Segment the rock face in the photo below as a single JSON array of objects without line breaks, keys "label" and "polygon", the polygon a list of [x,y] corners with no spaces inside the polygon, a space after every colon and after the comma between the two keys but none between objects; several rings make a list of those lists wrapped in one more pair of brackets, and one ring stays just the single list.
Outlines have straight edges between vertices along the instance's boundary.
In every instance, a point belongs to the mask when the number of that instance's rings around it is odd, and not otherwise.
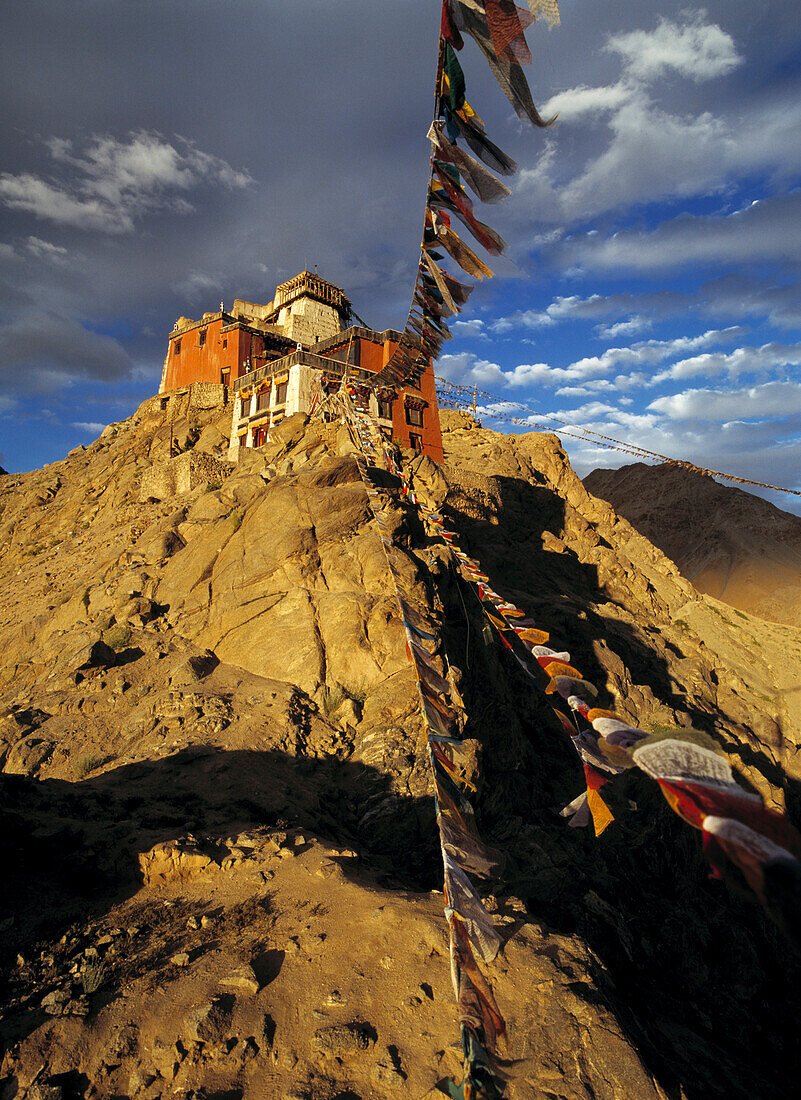
[{"label": "rock face", "polygon": [[[268,445],[226,462],[230,407],[189,398],[173,411],[158,397],[62,462],[0,483],[0,860],[6,880],[0,903],[0,1031],[4,1044],[0,1096],[315,1098],[421,1096],[459,1069],[436,828],[424,731],[386,560],[344,429],[293,416]],[[799,1057],[793,1031],[801,988],[798,960],[758,906],[709,879],[695,834],[672,814],[645,776],[626,774],[608,788],[617,820],[600,838],[567,828],[557,811],[583,789],[577,757],[540,696],[503,649],[485,643],[477,603],[450,568],[446,549],[427,540],[414,509],[398,506],[386,521],[395,565],[417,602],[441,617],[451,676],[465,700],[480,832],[503,857],[503,870],[481,887],[505,942],[489,976],[508,1027],[509,1098],[706,1098],[781,1095]],[[796,673],[801,631],[748,616],[745,620],[696,590],[665,555],[579,482],[553,436],[498,436],[459,414],[444,412],[445,466],[406,455],[418,490],[435,502],[501,592],[552,632],[615,707],[640,724],[692,723],[716,737],[744,781],[798,820],[800,709]],[[192,477],[171,476],[177,457]]]},{"label": "rock face", "polygon": [[770,503],[740,489],[719,484],[712,478],[667,465],[653,466],[637,463],[614,470],[596,469],[583,480],[589,492],[609,502],[634,527],[673,560],[696,588],[740,610],[775,622],[801,626],[801,518],[782,511]]}]

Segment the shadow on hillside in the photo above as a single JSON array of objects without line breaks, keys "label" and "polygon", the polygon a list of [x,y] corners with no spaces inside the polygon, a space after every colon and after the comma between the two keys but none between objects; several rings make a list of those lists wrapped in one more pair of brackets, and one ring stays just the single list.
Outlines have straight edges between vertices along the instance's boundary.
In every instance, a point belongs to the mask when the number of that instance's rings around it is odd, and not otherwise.
[{"label": "shadow on hillside", "polygon": [[[476,736],[483,744],[484,782],[478,805],[486,837],[510,855],[506,871],[507,890],[524,900],[531,916],[556,932],[579,935],[590,949],[591,976],[651,1072],[673,1100],[781,1095],[789,1072],[801,1070],[794,1026],[801,1008],[801,956],[746,889],[741,897],[721,882],[710,882],[698,834],[672,814],[656,785],[641,774],[625,773],[603,790],[617,820],[601,836],[568,827],[557,811],[585,788],[578,756],[550,710],[549,697],[537,691],[505,649],[482,640],[482,614],[471,588],[454,573],[442,578],[441,595],[447,610],[447,651],[464,672],[463,691],[470,720],[464,734]],[[635,684],[648,684],[657,700],[688,713],[694,725],[714,732],[709,714],[692,708],[677,691],[667,663],[647,644],[648,622],[636,630],[624,621],[600,617],[591,607],[612,602],[592,564],[584,564],[571,551],[543,550],[543,531],[560,536],[565,518],[564,501],[549,489],[516,479],[496,478],[503,500],[496,525],[458,514],[452,519],[463,549],[478,559],[496,589],[549,631],[555,649],[566,648],[589,682],[604,684],[606,677],[591,644],[603,641],[622,660]],[[783,777],[789,806],[798,805],[800,784]],[[755,766],[770,763],[745,745],[742,759]],[[578,979],[574,989],[591,1000],[598,996]]]},{"label": "shadow on hillside", "polygon": [[[67,931],[105,916],[111,908],[133,896],[143,883],[137,855],[158,843],[190,834],[215,841],[261,825],[305,831],[334,845],[355,850],[359,857],[352,874],[358,881],[395,890],[424,891],[441,887],[441,864],[432,798],[402,798],[391,790],[391,777],[358,762],[298,758],[275,751],[226,751],[211,747],[192,747],[158,761],[148,760],[124,765],[82,782],[0,775],[0,864],[4,873],[4,888],[0,897],[0,1005],[13,1003],[22,988],[14,978],[18,953],[30,965],[41,949],[58,954],[57,943]],[[38,1007],[41,996],[33,999],[27,1012],[17,1003],[10,1014],[0,1015],[0,1039],[17,1041],[46,1019]]]}]

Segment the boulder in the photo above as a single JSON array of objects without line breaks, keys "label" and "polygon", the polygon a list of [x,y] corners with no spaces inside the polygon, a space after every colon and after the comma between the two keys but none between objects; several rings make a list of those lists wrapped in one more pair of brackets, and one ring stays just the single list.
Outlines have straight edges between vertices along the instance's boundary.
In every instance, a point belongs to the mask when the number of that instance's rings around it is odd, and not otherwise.
[{"label": "boulder", "polygon": [[190,656],[178,665],[171,674],[170,679],[171,685],[177,687],[190,685],[201,681],[213,671],[219,664],[219,659],[210,650],[206,652]]},{"label": "boulder", "polygon": [[8,752],[3,769],[6,774],[27,775],[34,775],[39,769],[50,757],[55,747],[52,741],[33,736],[29,736],[18,742]]},{"label": "boulder", "polygon": [[220,453],[228,447],[229,441],[228,437],[224,435],[216,425],[212,424],[207,424],[202,430],[198,439],[194,447],[195,452],[216,453]]},{"label": "boulder", "polygon": [[63,667],[76,671],[96,667],[106,667],[114,663],[116,656],[114,651],[102,638],[100,634],[89,632],[82,632],[58,639],[58,663]]},{"label": "boulder", "polygon": [[214,998],[209,1002],[193,1010],[185,1017],[183,1030],[185,1037],[192,1041],[217,1045],[223,1042],[230,1033],[234,998],[228,994]]},{"label": "boulder", "polygon": [[166,841],[156,845],[147,852],[139,855],[139,863],[145,885],[186,880],[217,867],[210,856],[202,852],[192,839]]}]

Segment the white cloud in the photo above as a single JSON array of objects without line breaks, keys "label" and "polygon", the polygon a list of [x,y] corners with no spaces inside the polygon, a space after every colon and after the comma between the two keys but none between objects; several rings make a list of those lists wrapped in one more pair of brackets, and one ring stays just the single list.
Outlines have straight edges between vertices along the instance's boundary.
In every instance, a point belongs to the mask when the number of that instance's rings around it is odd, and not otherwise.
[{"label": "white cloud", "polygon": [[[669,377],[668,370],[660,375],[648,375],[634,368],[655,366],[679,353],[703,348],[735,338],[743,333],[737,325],[722,330],[712,329],[696,336],[683,336],[670,339],[641,341],[630,346],[610,347],[600,355],[584,357],[564,367],[555,367],[545,363],[521,364],[510,370],[504,370],[496,363],[480,359],[472,352],[444,355],[438,360],[437,370],[446,379],[470,385],[523,387],[537,385],[563,386],[556,392],[569,396],[587,396],[596,391],[629,389]],[[621,368],[632,368],[626,373],[618,373],[613,380],[601,377]]]},{"label": "white cloud", "polygon": [[801,326],[801,289],[797,282],[772,278],[758,279],[738,272],[705,282],[694,292],[662,291],[636,293],[628,292],[579,296],[558,296],[544,309],[521,310],[488,323],[486,328],[498,335],[507,335],[521,331],[534,331],[572,320],[584,321],[620,317],[621,321],[597,324],[594,332],[599,339],[614,340],[647,328],[657,319],[697,312],[709,317],[765,317],[779,327],[796,328]]},{"label": "white cloud", "polygon": [[768,417],[801,416],[801,383],[773,381],[745,389],[729,391],[705,389],[693,389],[672,396],[659,398],[647,407],[674,420],[724,421],[729,420],[744,421]]},{"label": "white cloud", "polygon": [[606,149],[588,161],[584,171],[560,189],[560,202],[567,216],[577,218],[664,197],[689,196],[722,188],[724,180],[721,170],[722,148],[728,137],[726,124],[708,111],[696,116],[681,117],[661,110],[651,102],[647,94],[637,92],[610,117],[611,138]]},{"label": "white cloud", "polygon": [[83,199],[70,194],[65,187],[55,186],[28,173],[15,176],[7,174],[0,175],[0,201],[10,209],[31,213],[45,220],[86,229],[98,229],[110,232],[127,232],[133,230],[133,221],[129,213],[119,210],[115,212],[98,199]]},{"label": "white cloud", "polygon": [[712,376],[727,374],[733,378],[745,373],[762,372],[781,367],[801,365],[801,343],[786,345],[772,342],[758,347],[741,347],[728,354],[720,352],[708,353],[681,360],[653,377],[653,383],[657,384],[669,379],[679,380],[702,374]]},{"label": "white cloud", "polygon": [[449,381],[467,386],[518,387],[539,384],[552,379],[554,375],[564,374],[564,369],[554,368],[544,363],[519,365],[510,371],[505,371],[496,363],[478,358],[473,352],[443,355],[437,360],[435,373]]},{"label": "white cloud", "polygon": [[639,80],[652,81],[671,70],[697,82],[727,75],[742,62],[732,38],[716,24],[704,23],[700,12],[694,21],[683,25],[661,18],[655,31],[638,30],[609,37],[606,49],[622,56],[626,73]]},{"label": "white cloud", "polygon": [[618,83],[599,87],[577,86],[558,93],[543,104],[542,113],[546,117],[557,113],[561,121],[571,121],[583,115],[617,111],[642,93],[641,86],[652,82],[670,70],[696,82],[726,75],[741,63],[733,39],[716,24],[705,24],[697,17],[694,22],[681,25],[662,18],[654,31],[639,30],[610,37],[605,48],[623,59],[623,77]]},{"label": "white cloud", "polygon": [[[630,414],[620,409],[606,413],[600,407],[598,419],[576,424],[592,410],[590,406],[559,414],[565,420],[572,420],[574,426],[561,434],[561,439],[579,476],[584,476],[593,468],[613,468],[636,461],[650,461],[628,453],[624,448],[631,443],[665,456],[692,462],[704,468],[710,468],[796,490],[801,488],[801,410],[796,399],[794,416],[783,419],[707,421],[700,419],[673,420],[653,410],[645,415]],[[747,487],[785,510],[801,512],[801,506],[793,496]],[[582,437],[582,428],[614,437],[623,445],[620,449],[611,448],[590,436]],[[754,405],[768,406],[769,400],[757,394]],[[708,399],[705,390],[697,405],[702,409]],[[724,402],[719,409],[724,414],[728,411]]]},{"label": "white cloud", "polygon": [[[578,86],[552,97],[542,108],[546,113],[558,108],[564,131],[551,139],[546,153],[533,168],[521,172],[517,189],[527,205],[536,209],[544,221],[566,227],[607,212],[669,198],[725,193],[733,176],[761,174],[778,180],[801,168],[801,145],[794,139],[801,125],[801,102],[793,88],[775,87],[740,97],[735,112],[707,97],[707,110],[682,110],[682,94],[672,94],[668,104],[657,99],[664,94],[665,78],[671,75],[696,82],[722,78],[742,63],[731,35],[699,16],[675,22],[663,19],[653,31],[638,30],[609,38],[608,49],[622,59],[618,80],[599,87]],[[579,168],[566,152],[575,150],[584,158]],[[562,156],[554,155],[558,143]]]},{"label": "white cloud", "polygon": [[506,317],[500,317],[489,326],[496,334],[503,334],[519,328],[528,329],[535,329],[552,325],[574,316],[597,316],[599,308],[604,310],[606,300],[600,295],[593,295],[587,298],[577,296],[557,297],[543,311],[533,310],[519,311]]},{"label": "white cloud", "polygon": [[444,354],[437,360],[435,373],[449,381],[456,383],[470,385],[479,385],[504,384],[504,375],[499,365],[489,361],[480,359],[471,352],[464,352],[456,354]]},{"label": "white cloud", "polygon": [[596,330],[596,334],[599,339],[615,339],[621,336],[630,335],[645,329],[651,327],[652,323],[650,319],[642,316],[633,316],[627,320],[607,325],[599,325]]},{"label": "white cloud", "polygon": [[167,209],[179,214],[189,213],[193,208],[183,194],[203,185],[242,188],[253,182],[247,173],[235,170],[223,160],[202,151],[192,144],[177,138],[173,145],[157,134],[142,131],[130,135],[126,142],[98,134],[92,137],[82,155],[75,155],[72,142],[56,138],[46,142],[53,159],[62,169],[61,177],[48,180],[29,173],[0,175],[0,201],[11,209],[22,211],[59,224],[113,233],[131,233],[137,219],[147,213]]},{"label": "white cloud", "polygon": [[27,251],[38,258],[45,259],[58,263],[63,262],[69,251],[64,247],[55,245],[49,242],[35,236],[29,236],[26,243]]},{"label": "white cloud", "polygon": [[90,435],[97,436],[103,431],[106,426],[105,424],[97,422],[74,422],[71,426],[77,430]]},{"label": "white cloud", "polygon": [[732,273],[706,283],[698,292],[699,308],[709,316],[729,315],[766,317],[772,324],[786,328],[801,328],[801,289],[797,282],[783,281],[774,277],[760,280],[741,273]]},{"label": "white cloud", "polygon": [[597,375],[602,375],[611,370],[624,366],[632,367],[654,365],[663,362],[677,353],[707,347],[713,344],[736,338],[742,331],[739,327],[733,326],[722,330],[713,329],[692,337],[681,336],[666,340],[651,340],[638,342],[628,347],[611,347],[600,355],[585,357],[571,364],[565,371],[563,376],[575,379],[583,379]]},{"label": "white cloud", "polygon": [[92,378],[102,381],[110,381],[129,376],[132,368],[130,359],[120,344],[111,337],[92,332],[76,322],[53,312],[44,311],[0,328],[0,377],[8,388],[31,392],[50,391],[68,385],[74,377]]},{"label": "white cloud", "polygon": [[544,117],[559,116],[560,121],[572,120],[582,115],[612,111],[617,109],[631,98],[631,87],[623,82],[614,85],[591,88],[586,86],[571,88],[552,97],[543,105],[541,112]]},{"label": "white cloud", "polygon": [[[648,385],[652,382],[653,377],[641,372],[634,371],[626,374],[619,374],[613,379],[590,379],[580,385],[559,387],[555,392],[557,396],[590,396],[595,393],[604,392],[616,392]],[[617,397],[618,403],[631,403],[632,398]]]},{"label": "white cloud", "polygon": [[219,276],[210,275],[201,271],[195,271],[190,273],[176,285],[176,290],[184,297],[190,301],[208,297],[209,292],[219,292],[222,287],[222,282]]},{"label": "white cloud", "polygon": [[468,337],[484,339],[489,339],[488,335],[485,330],[486,326],[482,320],[475,318],[464,321],[460,320],[454,321],[449,321],[448,323],[454,337]]}]

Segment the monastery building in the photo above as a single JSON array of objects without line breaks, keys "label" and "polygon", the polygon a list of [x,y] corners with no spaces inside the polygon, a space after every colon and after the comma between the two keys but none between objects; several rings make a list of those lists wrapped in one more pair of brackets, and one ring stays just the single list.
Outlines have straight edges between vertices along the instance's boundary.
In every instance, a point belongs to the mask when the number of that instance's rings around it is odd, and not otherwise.
[{"label": "monastery building", "polygon": [[345,372],[354,388],[354,400],[372,413],[395,440],[442,462],[443,452],[433,371],[430,359],[426,359],[424,369],[401,388],[375,389],[370,379],[387,364],[401,339],[401,333],[390,329],[379,332],[353,324],[352,305],[342,290],[306,270],[277,287],[273,301],[264,306],[236,299],[230,309],[204,314],[199,322],[180,317],[171,332],[159,392],[163,394],[195,382],[222,383],[234,399],[231,447],[260,445],[269,439],[269,429],[294,412],[307,412],[326,393],[338,387]]}]

